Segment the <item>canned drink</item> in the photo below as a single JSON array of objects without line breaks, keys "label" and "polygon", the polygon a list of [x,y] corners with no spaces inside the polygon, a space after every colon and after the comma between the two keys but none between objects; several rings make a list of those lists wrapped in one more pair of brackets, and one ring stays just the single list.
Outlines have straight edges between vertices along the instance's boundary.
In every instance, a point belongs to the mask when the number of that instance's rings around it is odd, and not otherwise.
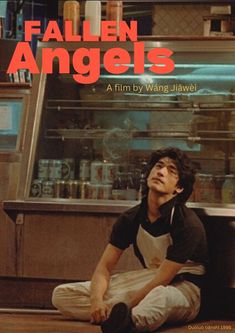
[{"label": "canned drink", "polygon": [[127,189],[126,190],[126,194],[125,192],[126,196],[125,199],[128,200],[133,201],[137,200],[137,192],[135,188],[129,188]]},{"label": "canned drink", "polygon": [[88,192],[88,188],[90,184],[90,182],[86,181],[78,181],[78,198],[82,199],[86,199],[89,198]]},{"label": "canned drink", "polygon": [[79,176],[80,180],[84,181],[89,180],[90,176],[90,161],[85,159],[81,159],[83,160],[80,160],[79,169]]},{"label": "canned drink", "polygon": [[76,178],[75,177],[75,162],[73,158],[67,158],[62,160],[62,173],[61,178],[65,180],[72,179]]},{"label": "canned drink", "polygon": [[77,198],[78,196],[78,186],[79,182],[76,180],[71,180],[67,182],[66,183],[66,197],[69,198]]},{"label": "canned drink", "polygon": [[34,179],[32,182],[31,186],[30,195],[32,197],[41,197],[42,193],[42,180],[40,179]]},{"label": "canned drink", "polygon": [[88,198],[91,199],[100,199],[100,191],[101,185],[99,184],[90,184],[88,188]]},{"label": "canned drink", "polygon": [[118,166],[113,163],[109,163],[109,162],[107,163],[103,163],[102,166],[102,182],[105,184],[112,184],[115,178],[117,172]]},{"label": "canned drink", "polygon": [[56,180],[54,184],[54,194],[56,198],[65,198],[65,181],[63,180]]},{"label": "canned drink", "polygon": [[102,181],[102,175],[103,163],[100,161],[96,160],[91,163],[91,183],[94,184],[100,184]]},{"label": "canned drink", "polygon": [[49,174],[49,159],[40,159],[38,163],[38,179],[47,180],[48,180]]},{"label": "canned drink", "polygon": [[107,200],[112,198],[112,185],[110,184],[105,184],[100,186],[99,199],[102,199]]},{"label": "canned drink", "polygon": [[49,198],[55,197],[54,196],[54,182],[52,181],[43,181],[42,184],[42,197]]},{"label": "canned drink", "polygon": [[115,200],[126,200],[126,190],[122,189],[112,189],[112,199]]},{"label": "canned drink", "polygon": [[51,159],[53,160],[49,160],[49,180],[52,180],[61,179],[62,175],[62,162],[61,160]]}]

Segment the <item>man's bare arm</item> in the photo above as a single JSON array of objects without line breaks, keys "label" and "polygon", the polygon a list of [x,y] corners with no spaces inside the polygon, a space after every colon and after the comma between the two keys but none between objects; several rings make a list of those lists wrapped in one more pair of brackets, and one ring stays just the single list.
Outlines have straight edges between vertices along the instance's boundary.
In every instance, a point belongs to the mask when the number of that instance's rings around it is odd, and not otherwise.
[{"label": "man's bare arm", "polygon": [[91,292],[90,296],[91,304],[91,321],[98,323],[103,321],[107,319],[110,310],[107,304],[104,303],[103,298],[106,291],[108,287],[109,282],[111,273],[118,261],[123,252],[124,251],[117,248],[110,244],[108,244],[96,268],[91,281]]},{"label": "man's bare arm", "polygon": [[182,264],[178,263],[165,259],[160,266],[158,271],[157,272],[155,277],[148,283],[142,288],[138,291],[131,301],[130,306],[131,308],[137,305],[152,289],[158,286],[163,285],[167,285],[170,283],[177,273],[183,266]]}]

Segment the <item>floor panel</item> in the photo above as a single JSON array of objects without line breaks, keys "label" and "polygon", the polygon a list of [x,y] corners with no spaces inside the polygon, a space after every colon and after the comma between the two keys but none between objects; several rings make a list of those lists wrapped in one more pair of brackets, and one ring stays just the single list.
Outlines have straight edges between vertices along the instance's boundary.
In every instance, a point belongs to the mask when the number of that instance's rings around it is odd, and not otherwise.
[{"label": "floor panel", "polygon": [[[3,333],[101,333],[99,326],[91,325],[89,323],[85,323],[74,321],[64,319],[60,314],[48,314],[40,313],[36,314],[8,313],[0,313],[0,332]],[[235,322],[229,321],[222,321],[215,320],[211,321],[204,321],[192,323],[186,325],[175,327],[164,327],[158,330],[158,332],[167,333],[185,333],[194,332],[201,333],[222,333],[224,332],[235,333]]]}]

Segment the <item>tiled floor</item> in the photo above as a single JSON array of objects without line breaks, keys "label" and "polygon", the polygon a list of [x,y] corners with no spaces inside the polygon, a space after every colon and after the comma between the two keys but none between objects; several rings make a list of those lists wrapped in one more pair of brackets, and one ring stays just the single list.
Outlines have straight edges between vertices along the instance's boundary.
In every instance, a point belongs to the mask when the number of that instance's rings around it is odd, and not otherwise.
[{"label": "tiled floor", "polygon": [[[3,333],[101,333],[99,326],[90,325],[89,323],[83,323],[64,319],[61,315],[57,314],[35,313],[28,313],[24,314],[20,313],[0,313],[0,332]],[[224,321],[213,320],[209,321],[203,321],[182,326],[174,327],[164,327],[158,330],[158,332],[167,333],[190,333],[188,332],[197,333],[219,333],[228,332],[230,333],[235,332],[235,322],[229,321]]]}]

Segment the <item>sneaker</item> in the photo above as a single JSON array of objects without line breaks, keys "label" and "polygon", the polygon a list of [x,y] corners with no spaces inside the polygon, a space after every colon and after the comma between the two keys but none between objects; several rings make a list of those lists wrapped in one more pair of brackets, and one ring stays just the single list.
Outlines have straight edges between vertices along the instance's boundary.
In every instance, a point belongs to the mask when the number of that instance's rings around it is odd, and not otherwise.
[{"label": "sneaker", "polygon": [[125,303],[118,303],[113,306],[113,307],[109,316],[108,319],[101,324],[101,329],[103,333],[129,333],[134,332],[133,330],[134,326],[131,317],[130,311],[128,307]]}]

